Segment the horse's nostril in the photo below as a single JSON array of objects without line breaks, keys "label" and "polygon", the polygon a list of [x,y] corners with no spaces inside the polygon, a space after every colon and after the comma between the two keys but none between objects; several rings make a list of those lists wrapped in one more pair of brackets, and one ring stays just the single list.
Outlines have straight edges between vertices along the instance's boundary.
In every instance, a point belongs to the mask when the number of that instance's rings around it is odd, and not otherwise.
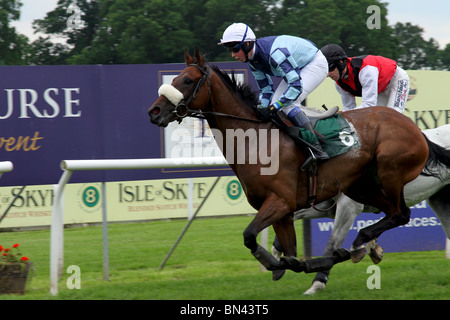
[{"label": "horse's nostril", "polygon": [[151,110],[150,111],[151,114],[156,116],[157,115],[160,113],[160,109],[159,107],[155,107]]}]

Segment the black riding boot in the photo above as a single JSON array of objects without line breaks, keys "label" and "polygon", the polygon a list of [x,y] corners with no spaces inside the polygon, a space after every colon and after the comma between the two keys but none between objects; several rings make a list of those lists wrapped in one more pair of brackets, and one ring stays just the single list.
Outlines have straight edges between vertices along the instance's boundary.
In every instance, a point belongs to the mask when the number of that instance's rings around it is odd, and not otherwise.
[{"label": "black riding boot", "polygon": [[313,137],[314,137],[315,142],[311,143],[317,150],[313,150],[315,157],[319,160],[328,160],[329,158],[328,154],[323,150],[315,134],[310,122],[308,118],[304,113],[304,112],[300,110],[300,111],[295,113],[294,115],[292,111],[288,116],[295,126],[305,129],[311,132]]}]

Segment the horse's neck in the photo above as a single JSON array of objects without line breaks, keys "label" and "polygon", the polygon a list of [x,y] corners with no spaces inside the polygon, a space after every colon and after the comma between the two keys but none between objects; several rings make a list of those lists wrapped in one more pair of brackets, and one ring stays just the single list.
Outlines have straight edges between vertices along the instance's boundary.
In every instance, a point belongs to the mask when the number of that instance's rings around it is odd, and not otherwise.
[{"label": "horse's neck", "polygon": [[246,119],[258,120],[253,110],[243,101],[232,92],[231,92],[229,88],[218,79],[216,79],[214,86],[211,86],[211,100],[210,105],[211,111],[242,118],[243,120],[229,118],[229,117],[218,115],[213,115],[207,118],[211,127],[218,129],[224,133],[226,129],[243,129],[244,131],[250,128],[257,128],[259,124]]}]

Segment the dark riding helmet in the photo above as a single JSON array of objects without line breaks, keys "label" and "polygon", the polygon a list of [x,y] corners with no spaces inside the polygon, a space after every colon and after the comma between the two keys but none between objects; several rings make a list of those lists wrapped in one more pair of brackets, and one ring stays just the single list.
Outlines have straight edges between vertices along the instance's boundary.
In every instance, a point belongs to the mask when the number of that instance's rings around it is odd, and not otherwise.
[{"label": "dark riding helmet", "polygon": [[329,71],[335,70],[336,66],[341,74],[344,69],[348,58],[345,52],[339,45],[335,44],[328,44],[321,48],[322,52],[326,58],[328,62],[329,67]]}]

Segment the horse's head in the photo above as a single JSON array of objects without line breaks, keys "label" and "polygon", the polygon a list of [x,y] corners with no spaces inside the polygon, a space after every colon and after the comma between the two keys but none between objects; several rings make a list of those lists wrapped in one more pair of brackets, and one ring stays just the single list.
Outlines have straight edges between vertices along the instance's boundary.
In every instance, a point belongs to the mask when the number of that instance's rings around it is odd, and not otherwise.
[{"label": "horse's head", "polygon": [[210,92],[208,74],[209,69],[204,60],[196,48],[195,53],[195,60],[185,50],[185,60],[187,67],[173,80],[171,85],[167,84],[163,84],[158,91],[159,97],[148,110],[151,122],[159,126],[165,127],[171,122],[175,120],[180,121],[194,110],[203,110],[208,104]]}]

